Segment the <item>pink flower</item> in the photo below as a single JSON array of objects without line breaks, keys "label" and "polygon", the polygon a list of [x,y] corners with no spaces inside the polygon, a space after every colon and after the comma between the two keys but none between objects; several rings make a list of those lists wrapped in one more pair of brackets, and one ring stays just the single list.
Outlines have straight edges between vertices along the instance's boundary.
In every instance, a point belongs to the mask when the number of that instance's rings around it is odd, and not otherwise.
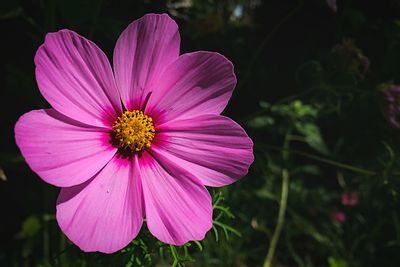
[{"label": "pink flower", "polygon": [[354,206],[358,204],[358,194],[355,192],[347,192],[342,194],[341,201],[342,205],[347,206]]},{"label": "pink flower", "polygon": [[37,83],[41,92],[53,109],[35,110],[25,114],[18,121],[15,128],[16,141],[29,166],[46,182],[62,188],[58,198],[56,215],[59,226],[72,242],[85,251],[97,251],[112,253],[124,247],[136,237],[145,217],[148,228],[153,235],[165,243],[180,245],[192,240],[201,240],[212,226],[212,208],[211,197],[205,186],[219,187],[233,183],[246,174],[253,160],[252,141],[241,127],[229,118],[220,115],[230,98],[236,82],[232,63],[218,53],[201,51],[179,55],[180,39],[177,24],[167,15],[148,14],[130,24],[118,39],[114,52],[112,69],[106,56],[95,44],[69,29],[47,34],[44,44],[38,50],[35,57]]},{"label": "pink flower", "polygon": [[340,211],[335,211],[337,212],[334,212],[333,216],[336,221],[341,223],[345,221],[346,220],[346,216],[344,212]]}]

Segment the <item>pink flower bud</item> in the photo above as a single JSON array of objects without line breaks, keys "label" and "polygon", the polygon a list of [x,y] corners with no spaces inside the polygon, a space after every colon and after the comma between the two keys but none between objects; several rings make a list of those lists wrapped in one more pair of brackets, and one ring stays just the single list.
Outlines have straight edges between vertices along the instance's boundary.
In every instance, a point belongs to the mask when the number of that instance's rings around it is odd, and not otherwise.
[{"label": "pink flower bud", "polygon": [[358,193],[354,192],[347,192],[342,194],[341,201],[342,205],[347,206],[354,206],[358,204]]},{"label": "pink flower bud", "polygon": [[342,223],[346,220],[346,216],[344,212],[340,211],[335,211],[337,212],[334,212],[333,216],[336,221]]}]

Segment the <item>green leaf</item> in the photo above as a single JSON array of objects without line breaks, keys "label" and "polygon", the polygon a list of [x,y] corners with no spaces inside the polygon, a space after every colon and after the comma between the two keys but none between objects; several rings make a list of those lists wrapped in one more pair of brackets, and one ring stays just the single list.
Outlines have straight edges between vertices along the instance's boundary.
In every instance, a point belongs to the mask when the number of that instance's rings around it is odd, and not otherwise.
[{"label": "green leaf", "polygon": [[196,244],[200,251],[203,251],[203,247],[199,241],[195,240],[193,241],[195,245]]},{"label": "green leaf", "polygon": [[320,175],[321,173],[320,168],[316,165],[303,165],[296,168],[295,167],[291,174],[296,173],[304,173],[314,175]]},{"label": "green leaf", "polygon": [[42,217],[44,222],[52,221],[56,219],[56,218],[55,214],[43,214],[43,215]]},{"label": "green leaf", "polygon": [[277,200],[276,195],[275,195],[269,190],[265,188],[261,188],[263,189],[258,190],[255,192],[257,197],[261,198],[268,199],[276,201]]},{"label": "green leaf", "polygon": [[306,141],[310,147],[311,147],[320,153],[325,155],[329,155],[330,153],[325,143],[322,138],[319,127],[313,123],[296,123],[295,125],[297,130],[306,138]]},{"label": "green leaf", "polygon": [[328,237],[322,234],[315,228],[313,224],[293,211],[289,210],[290,213],[293,218],[293,221],[298,229],[302,229],[304,233],[309,235],[318,242],[324,245],[329,245],[332,243]]},{"label": "green leaf", "polygon": [[272,117],[268,116],[260,116],[252,119],[248,122],[248,126],[252,128],[261,128],[269,126],[274,124],[275,122],[275,121]]},{"label": "green leaf", "polygon": [[346,261],[342,259],[338,259],[331,256],[328,259],[328,261],[329,267],[348,267],[348,265]]},{"label": "green leaf", "polygon": [[268,102],[264,101],[260,101],[259,104],[261,108],[265,109],[269,109],[271,106],[272,105]]},{"label": "green leaf", "polygon": [[291,103],[291,108],[294,113],[295,117],[298,118],[309,117],[316,118],[318,114],[318,110],[314,107],[310,105],[304,104],[299,100],[296,100]]},{"label": "green leaf", "polygon": [[220,241],[219,240],[219,236],[218,231],[214,225],[212,227],[215,237],[216,242]]},{"label": "green leaf", "polygon": [[38,218],[34,216],[30,216],[23,222],[21,231],[15,236],[18,238],[28,238],[34,236],[40,230],[41,226],[40,222]]}]

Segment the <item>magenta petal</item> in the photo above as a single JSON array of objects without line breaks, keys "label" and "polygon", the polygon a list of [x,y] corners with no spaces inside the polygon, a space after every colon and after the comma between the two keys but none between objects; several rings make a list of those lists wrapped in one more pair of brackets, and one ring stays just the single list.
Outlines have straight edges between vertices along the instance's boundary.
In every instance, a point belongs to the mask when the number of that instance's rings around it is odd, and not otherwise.
[{"label": "magenta petal", "polygon": [[116,151],[108,142],[110,137],[108,131],[102,128],[85,125],[72,120],[62,115],[54,110],[51,109],[47,110],[37,110],[27,113],[20,117],[15,127],[15,134],[16,142],[29,166],[44,180],[49,183],[61,187],[77,185],[86,181],[99,171],[112,158]]},{"label": "magenta petal", "polygon": [[110,124],[121,111],[120,99],[110,64],[106,56],[95,44],[74,32],[67,30],[62,30],[57,32],[47,34],[44,44],[38,50],[35,57],[37,83],[42,94],[52,107],[64,115],[76,120],[90,125],[110,127]]},{"label": "magenta petal", "polygon": [[157,129],[157,144],[151,148],[158,150],[162,150],[165,155],[191,173],[205,185],[210,186],[222,186],[230,184],[247,174],[249,167],[254,160],[253,151],[253,143],[244,130],[236,123],[229,118],[217,115],[204,115],[190,119],[169,121]]},{"label": "magenta petal", "polygon": [[184,118],[194,117],[200,114],[220,114],[227,104],[231,96],[236,83],[236,78],[234,72],[232,63],[223,56],[217,53],[211,52],[196,52],[182,55],[167,68],[160,77],[160,81],[154,89],[147,105],[146,112],[152,115],[159,124],[179,117]]},{"label": "magenta petal", "polygon": [[168,15],[148,14],[130,24],[124,31],[118,39],[114,52],[114,68],[116,80],[121,93],[121,97],[128,110],[137,109],[141,109],[149,93],[152,86],[166,66],[179,57],[180,39],[177,25]]},{"label": "magenta petal", "polygon": [[181,168],[165,158],[160,154],[153,156],[145,152],[139,160],[138,164],[142,181],[147,225],[151,233],[161,241],[168,244],[181,245],[192,240],[202,240],[207,232],[212,228],[212,204],[210,195],[207,190],[197,179]]},{"label": "magenta petal", "polygon": [[87,252],[94,251],[98,251],[106,253],[112,253],[123,248],[137,236],[143,222],[142,195],[141,183],[136,170],[134,170],[131,162],[114,158],[91,180],[84,184],[73,187],[62,189],[57,202],[57,220],[60,227],[69,239],[83,250]]}]

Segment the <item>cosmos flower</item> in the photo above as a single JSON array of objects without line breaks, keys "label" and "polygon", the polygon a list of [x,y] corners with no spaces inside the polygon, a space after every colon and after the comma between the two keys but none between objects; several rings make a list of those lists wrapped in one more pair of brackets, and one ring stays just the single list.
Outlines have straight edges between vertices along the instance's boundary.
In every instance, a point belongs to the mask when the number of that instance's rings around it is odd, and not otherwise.
[{"label": "cosmos flower", "polygon": [[220,115],[230,98],[236,82],[232,63],[218,53],[200,51],[179,55],[180,39],[177,24],[167,15],[148,14],[130,24],[117,41],[113,57],[113,69],[104,53],[92,42],[69,29],[47,34],[44,44],[38,50],[35,57],[37,83],[41,93],[53,108],[32,111],[22,115],[15,127],[16,142],[31,169],[45,181],[61,188],[57,203],[56,218],[61,229],[71,241],[85,251],[97,251],[112,253],[126,246],[136,237],[145,219],[149,231],[162,242],[181,245],[191,240],[201,240],[212,226],[212,208],[211,197],[205,186],[219,187],[233,183],[246,174],[253,160],[252,141],[241,127],[229,118]]}]

